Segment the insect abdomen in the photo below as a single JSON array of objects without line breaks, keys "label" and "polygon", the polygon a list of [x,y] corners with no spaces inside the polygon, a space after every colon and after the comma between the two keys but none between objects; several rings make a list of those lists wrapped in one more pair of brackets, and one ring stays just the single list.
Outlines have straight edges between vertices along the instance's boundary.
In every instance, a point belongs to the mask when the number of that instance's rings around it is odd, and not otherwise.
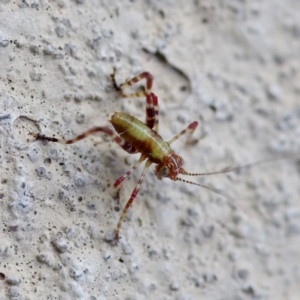
[{"label": "insect abdomen", "polygon": [[127,142],[131,144],[140,152],[150,156],[151,160],[155,163],[159,163],[164,159],[166,155],[168,156],[172,151],[167,142],[164,141],[158,133],[152,130],[139,120],[125,113],[120,112],[116,112],[111,118],[110,122],[113,126],[118,134]]}]

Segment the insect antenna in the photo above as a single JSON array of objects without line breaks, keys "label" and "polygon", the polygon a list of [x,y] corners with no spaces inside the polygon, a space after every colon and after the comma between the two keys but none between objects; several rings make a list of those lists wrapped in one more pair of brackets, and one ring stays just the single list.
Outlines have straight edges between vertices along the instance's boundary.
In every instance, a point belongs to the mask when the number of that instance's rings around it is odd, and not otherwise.
[{"label": "insect antenna", "polygon": [[179,181],[190,184],[202,187],[211,191],[218,194],[223,196],[228,199],[233,200],[233,198],[223,193],[219,190],[212,187],[211,187],[201,184],[193,182],[177,177],[175,180],[175,181]]},{"label": "insect antenna", "polygon": [[[191,176],[206,176],[211,175],[222,174],[249,168],[267,163],[288,159],[294,159],[299,158],[299,155],[295,154],[290,154],[287,156],[283,157],[279,157],[263,160],[258,161],[241,166],[233,167],[227,167],[218,171],[211,172],[195,173],[191,173],[186,171],[182,168],[181,168],[179,173],[184,175]],[[221,195],[228,199],[233,200],[233,198],[223,193],[219,190],[205,185],[193,182],[177,177],[174,181],[179,181],[199,186]]]},{"label": "insect antenna", "polygon": [[189,176],[201,176],[212,175],[226,173],[241,169],[242,168],[246,168],[247,166],[246,164],[245,166],[230,168],[231,167],[227,167],[219,171],[212,172],[198,173],[191,173],[186,171],[182,169],[181,168],[180,174],[186,175]]},{"label": "insect antenna", "polygon": [[299,155],[291,154],[290,155],[283,157],[279,157],[262,160],[240,166],[232,167],[227,167],[218,171],[211,172],[197,173],[192,173],[188,172],[181,168],[180,173],[181,174],[189,176],[206,176],[211,175],[222,174],[231,172],[235,171],[239,171],[243,169],[250,168],[264,164],[277,161],[288,159],[294,159],[299,158]]}]

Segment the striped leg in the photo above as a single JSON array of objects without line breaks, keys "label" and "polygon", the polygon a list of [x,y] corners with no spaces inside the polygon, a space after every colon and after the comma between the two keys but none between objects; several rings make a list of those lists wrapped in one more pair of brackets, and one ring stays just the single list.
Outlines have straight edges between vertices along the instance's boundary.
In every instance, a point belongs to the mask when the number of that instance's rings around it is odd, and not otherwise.
[{"label": "striped leg", "polygon": [[[148,72],[144,72],[136,76],[130,80],[120,85],[119,90],[120,88],[120,93],[122,97],[141,97],[150,94],[152,86],[153,80],[153,76]],[[123,93],[123,89],[127,88],[140,81],[144,79],[146,79],[145,91],[143,92],[138,92],[130,94],[127,95]]]},{"label": "striped leg", "polygon": [[187,143],[191,142],[190,141],[191,136],[194,131],[198,125],[198,123],[199,122],[195,121],[192,123],[186,128],[180,132],[169,141],[168,142],[169,145],[176,141],[178,139],[187,132],[189,132],[189,135]]},{"label": "striped leg", "polygon": [[116,228],[115,241],[117,243],[119,239],[119,234],[121,226],[122,221],[128,209],[137,195],[141,184],[149,167],[151,164],[152,163],[148,160],[147,160],[142,174],[135,188],[132,193],[130,198],[126,204],[122,212],[120,217]]},{"label": "striped leg", "polygon": [[[157,96],[153,93],[151,91],[153,80],[153,76],[148,72],[143,72],[130,80],[122,84],[118,87],[115,81],[115,73],[112,74],[112,78],[114,86],[119,92],[120,90],[120,94],[123,98],[136,97],[146,97],[146,120],[145,122],[148,127],[158,132],[158,101]],[[145,91],[137,92],[129,94],[123,94],[123,90],[144,79],[146,80]]]},{"label": "striped leg", "polygon": [[132,167],[129,171],[119,178],[118,178],[114,184],[114,187],[118,187],[123,181],[126,178],[143,162],[146,158],[147,157],[141,156],[137,163]]},{"label": "striped leg", "polygon": [[71,144],[83,139],[84,139],[90,135],[94,134],[98,132],[102,132],[106,134],[112,138],[119,146],[127,152],[131,154],[136,152],[136,150],[133,145],[125,141],[120,137],[111,129],[110,128],[105,126],[106,127],[95,127],[79,135],[74,138],[69,140],[59,139],[51,137],[48,137],[44,135],[33,133],[28,133],[33,136],[38,140],[46,141],[55,142],[63,144]]},{"label": "striped leg", "polygon": [[152,93],[146,96],[146,120],[145,122],[148,127],[155,130],[157,133],[158,131],[159,121],[158,114],[159,116],[158,105],[158,97],[153,93]]}]

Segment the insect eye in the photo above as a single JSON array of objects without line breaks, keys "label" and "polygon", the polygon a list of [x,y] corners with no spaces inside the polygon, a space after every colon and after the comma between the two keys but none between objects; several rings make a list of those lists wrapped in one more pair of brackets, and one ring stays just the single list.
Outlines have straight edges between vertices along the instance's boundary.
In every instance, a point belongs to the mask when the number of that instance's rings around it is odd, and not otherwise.
[{"label": "insect eye", "polygon": [[169,173],[169,168],[165,166],[164,165],[161,169],[160,167],[159,174],[161,177],[167,177]]},{"label": "insect eye", "polygon": [[185,164],[184,163],[184,159],[182,157],[178,157],[178,163],[181,165]]}]

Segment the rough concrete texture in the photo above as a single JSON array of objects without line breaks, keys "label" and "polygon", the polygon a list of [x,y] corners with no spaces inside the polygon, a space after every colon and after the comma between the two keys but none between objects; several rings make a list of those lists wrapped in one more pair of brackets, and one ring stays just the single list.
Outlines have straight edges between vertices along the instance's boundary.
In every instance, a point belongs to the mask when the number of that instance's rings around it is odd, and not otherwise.
[{"label": "rough concrete texture", "polygon": [[300,293],[300,212],[299,160],[285,159],[230,173],[189,179],[221,190],[223,196],[199,187],[169,180],[158,180],[150,169],[121,229],[121,239],[117,247],[108,243],[123,208],[141,173],[142,167],[123,183],[119,190],[113,189],[113,183],[137,161],[139,155],[129,155],[100,133],[70,146],[36,141],[27,133],[34,132],[61,138],[71,138],[94,126],[107,125],[109,117],[116,111],[124,111],[140,119],[145,120],[145,99],[121,99],[113,87],[110,77],[114,66],[118,85],[145,70],[154,74],[154,92],[159,96],[160,133],[167,141],[195,119],[199,125],[193,136],[198,143],[188,145],[184,136],[174,144],[174,150],[184,158],[186,169],[191,172],[216,171],[228,166],[240,166],[258,160],[298,153],[300,148],[300,2],[296,0],[249,1],[245,0],[146,1],[78,0],[37,1],[31,0],[18,1],[0,0],[0,161],[1,165],[0,204],[1,208],[0,255],[0,299],[113,299],[214,300],[281,299],[298,300]]}]

